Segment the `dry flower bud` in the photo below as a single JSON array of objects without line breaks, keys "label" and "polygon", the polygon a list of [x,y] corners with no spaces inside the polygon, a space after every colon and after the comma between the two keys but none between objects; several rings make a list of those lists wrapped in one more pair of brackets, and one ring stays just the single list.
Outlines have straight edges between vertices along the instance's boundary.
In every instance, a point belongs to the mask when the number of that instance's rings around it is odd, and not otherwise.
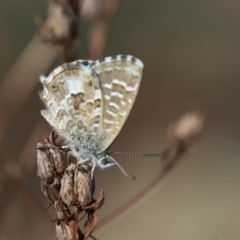
[{"label": "dry flower bud", "polygon": [[57,199],[59,200],[55,200],[54,203],[54,208],[56,213],[59,220],[61,220],[65,219],[65,218],[70,216],[70,213],[68,209],[66,209],[66,208],[61,200]]},{"label": "dry flower bud", "polygon": [[52,131],[49,136],[49,140],[52,145],[58,148],[61,148],[64,143],[63,137],[62,139],[55,131]]},{"label": "dry flower bud", "polygon": [[49,150],[49,154],[50,152],[52,159],[53,157],[54,164],[56,171],[58,174],[62,174],[64,170],[64,164],[63,159],[60,153],[57,149],[50,148]]},{"label": "dry flower bud", "polygon": [[71,168],[72,166],[72,169],[68,170],[66,170],[61,181],[61,185],[60,194],[61,197],[63,202],[68,206],[74,205],[75,203],[74,185],[74,164],[72,164],[68,167]]},{"label": "dry flower bud", "polygon": [[94,180],[91,179],[91,172],[86,169],[83,167],[79,167],[75,173],[74,182],[75,188],[74,186],[76,197],[76,202],[80,207],[84,207],[92,203],[93,201],[94,188],[95,188],[94,184]]},{"label": "dry flower bud", "polygon": [[[56,233],[58,240],[71,240],[73,239],[72,234],[72,232],[70,226],[68,226],[65,222],[58,220],[55,222],[56,232]],[[78,240],[79,239],[78,236],[77,232],[75,236],[78,237],[74,239]]]},{"label": "dry flower bud", "polygon": [[71,33],[71,26],[74,19],[74,14],[68,4],[63,2],[49,1],[48,5],[48,18],[45,24],[44,22],[43,24],[42,20],[38,19],[38,25],[40,25],[40,30],[41,38],[45,41],[51,41],[49,42],[56,40],[58,41],[69,38],[69,37]]},{"label": "dry flower bud", "polygon": [[170,139],[177,141],[190,141],[195,139],[200,136],[201,133],[203,129],[204,123],[204,116],[203,112],[199,111],[191,111],[183,115],[174,123],[169,126],[168,131],[168,135]]},{"label": "dry flower bud", "polygon": [[54,170],[55,168],[54,163],[50,156],[49,157],[48,150],[43,148],[45,148],[45,145],[39,142],[37,144],[37,157],[38,173],[40,177],[43,182],[51,183],[53,182],[54,174]]}]

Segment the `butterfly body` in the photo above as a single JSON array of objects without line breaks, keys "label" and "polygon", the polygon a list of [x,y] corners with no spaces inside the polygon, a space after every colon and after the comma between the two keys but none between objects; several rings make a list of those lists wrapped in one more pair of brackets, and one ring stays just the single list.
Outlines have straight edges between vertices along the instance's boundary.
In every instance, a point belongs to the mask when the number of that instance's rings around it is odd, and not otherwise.
[{"label": "butterfly body", "polygon": [[73,156],[77,158],[79,163],[86,162],[94,168],[97,166],[102,169],[111,169],[116,166],[116,162],[106,151],[119,133],[129,114],[138,92],[142,78],[143,64],[140,60],[128,55],[118,55],[114,57],[108,57],[98,61],[79,60],[74,62],[61,65],[51,72],[48,77],[41,76],[40,80],[43,85],[43,90],[40,94],[40,97],[44,103],[47,109],[40,112],[43,116],[65,141],[65,146],[71,150]]}]

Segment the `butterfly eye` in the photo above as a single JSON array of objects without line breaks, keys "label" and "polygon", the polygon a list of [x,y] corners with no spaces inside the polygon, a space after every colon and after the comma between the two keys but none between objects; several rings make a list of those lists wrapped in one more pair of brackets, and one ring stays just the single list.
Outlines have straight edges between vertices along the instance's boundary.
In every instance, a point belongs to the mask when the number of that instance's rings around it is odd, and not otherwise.
[{"label": "butterfly eye", "polygon": [[108,158],[103,158],[105,159],[102,159],[101,163],[102,165],[106,165],[110,162]]},{"label": "butterfly eye", "polygon": [[106,155],[101,158],[97,160],[99,161],[97,163],[99,167],[103,170],[111,170],[115,168],[117,166],[114,159],[113,160],[110,156]]}]

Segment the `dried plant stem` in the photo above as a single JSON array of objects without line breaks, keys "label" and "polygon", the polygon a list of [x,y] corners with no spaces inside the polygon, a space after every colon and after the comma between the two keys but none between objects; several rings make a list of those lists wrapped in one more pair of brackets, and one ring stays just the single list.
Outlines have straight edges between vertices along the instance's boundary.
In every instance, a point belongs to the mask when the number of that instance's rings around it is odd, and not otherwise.
[{"label": "dried plant stem", "polygon": [[91,33],[90,46],[89,59],[93,59],[94,60],[102,58],[104,51],[105,48],[107,35],[109,27],[109,24],[104,22],[105,21],[99,21],[93,24],[92,23]]},{"label": "dried plant stem", "polygon": [[82,10],[81,14],[83,18],[89,21],[91,29],[90,34],[89,55],[89,59],[93,59],[94,60],[99,59],[103,57],[107,38],[108,31],[109,31],[112,20],[114,17],[118,8],[120,0],[89,0],[87,1],[82,1],[81,6]]},{"label": "dried plant stem", "polygon": [[0,90],[0,108],[1,112],[0,127],[0,141],[6,132],[9,125],[13,119],[23,103],[30,94],[34,88],[37,84],[39,75],[46,71],[46,70],[54,60],[56,56],[49,48],[40,43],[37,37],[35,35],[30,42],[12,68],[5,77],[2,82]]},{"label": "dried plant stem", "polygon": [[62,60],[65,62],[70,62],[76,60],[76,52],[80,42],[79,37],[80,19],[79,20],[80,4],[80,0],[71,0],[67,1],[74,14],[74,18],[72,22],[69,27],[70,29],[70,34],[66,40],[62,45],[63,50],[62,48],[63,53]]},{"label": "dried plant stem", "polygon": [[155,178],[144,188],[135,195],[129,200],[119,207],[117,208],[108,215],[101,220],[99,222],[96,228],[96,233],[102,232],[110,227],[115,224],[131,212],[136,209],[149,199],[160,190],[160,189],[166,182],[170,176],[170,174],[174,168],[180,160],[183,154],[186,152],[187,148],[184,145],[180,144],[175,148],[173,148],[174,152],[169,156],[168,156],[172,149],[170,148],[166,149],[163,153],[162,157],[161,162],[163,166]]}]

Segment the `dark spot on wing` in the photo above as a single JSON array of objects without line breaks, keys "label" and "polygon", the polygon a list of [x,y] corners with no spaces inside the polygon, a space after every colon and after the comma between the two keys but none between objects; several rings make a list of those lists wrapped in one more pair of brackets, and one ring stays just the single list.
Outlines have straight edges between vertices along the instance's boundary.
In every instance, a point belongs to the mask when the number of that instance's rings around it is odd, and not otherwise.
[{"label": "dark spot on wing", "polygon": [[136,58],[132,57],[131,59],[134,63],[136,60]]},{"label": "dark spot on wing", "polygon": [[89,64],[89,62],[87,61],[83,61],[82,64],[86,66],[90,65]]},{"label": "dark spot on wing", "polygon": [[65,65],[67,69],[71,69],[71,64],[70,63],[66,63]]},{"label": "dark spot on wing", "polygon": [[105,59],[103,58],[98,60],[100,62],[105,62]]},{"label": "dark spot on wing", "polygon": [[121,59],[127,59],[127,55],[121,55]]}]

